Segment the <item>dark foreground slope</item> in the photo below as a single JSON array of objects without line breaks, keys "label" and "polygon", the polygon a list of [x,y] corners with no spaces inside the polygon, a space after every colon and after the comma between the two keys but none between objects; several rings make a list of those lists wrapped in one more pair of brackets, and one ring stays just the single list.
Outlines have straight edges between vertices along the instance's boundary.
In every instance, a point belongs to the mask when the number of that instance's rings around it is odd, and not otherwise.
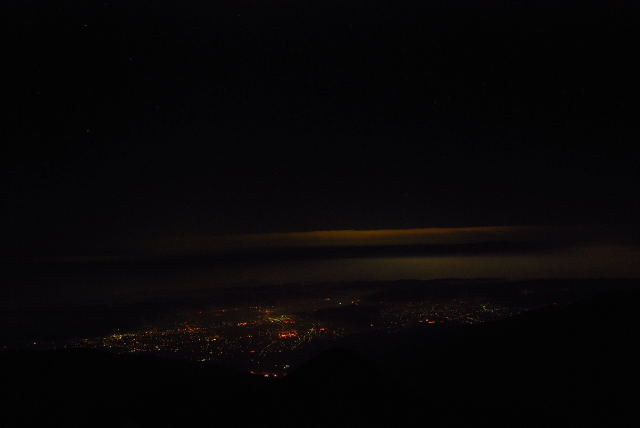
[{"label": "dark foreground slope", "polygon": [[363,369],[363,363],[349,353],[326,355],[291,376],[292,390],[309,392],[312,396],[303,396],[298,408],[304,408],[303,402],[323,402],[323,408],[332,410],[314,412],[328,426],[335,415],[352,415],[357,420],[369,419],[373,424],[411,426],[631,426],[636,417],[634,409],[638,398],[638,353],[634,349],[640,323],[635,319],[640,295],[636,292],[619,292],[566,307],[551,307],[509,320],[469,327],[414,330],[388,339],[365,340],[357,347],[376,361],[374,369]]},{"label": "dark foreground slope", "polygon": [[635,318],[640,296],[637,292],[620,292],[565,307],[552,307],[505,321],[469,327],[424,329],[393,336],[363,339],[351,349],[335,350],[321,355],[282,380],[260,379],[231,371],[145,357],[116,356],[87,351],[43,353],[12,353],[2,355],[1,426],[245,426],[619,426],[632,425],[637,416],[638,355],[634,348],[640,325]]}]

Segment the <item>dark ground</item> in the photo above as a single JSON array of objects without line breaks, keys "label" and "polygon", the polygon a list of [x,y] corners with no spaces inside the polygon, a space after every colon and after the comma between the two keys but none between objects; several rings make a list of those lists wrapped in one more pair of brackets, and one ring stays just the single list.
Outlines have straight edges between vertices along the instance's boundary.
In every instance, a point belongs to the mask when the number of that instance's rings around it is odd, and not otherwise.
[{"label": "dark ground", "polygon": [[234,426],[556,426],[560,427],[611,426],[633,426],[637,419],[638,354],[635,346],[640,326],[637,318],[638,292],[628,290],[597,295],[570,305],[547,307],[506,320],[473,326],[416,330],[382,338],[363,338],[344,347],[321,354],[283,379],[263,379],[220,368],[199,366],[149,357],[114,356],[90,351],[48,352],[6,352],[1,355],[3,377],[1,426]]}]

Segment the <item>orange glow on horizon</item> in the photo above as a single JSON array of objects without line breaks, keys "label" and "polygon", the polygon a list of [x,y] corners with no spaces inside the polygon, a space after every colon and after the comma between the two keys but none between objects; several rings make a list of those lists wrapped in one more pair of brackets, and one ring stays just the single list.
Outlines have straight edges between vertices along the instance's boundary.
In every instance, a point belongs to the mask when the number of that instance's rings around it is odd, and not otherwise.
[{"label": "orange glow on horizon", "polygon": [[219,235],[194,238],[176,242],[178,248],[182,246],[186,249],[222,249],[245,248],[263,248],[357,246],[394,245],[439,244],[466,243],[497,239],[503,240],[516,239],[520,238],[524,235],[531,238],[535,238],[538,227],[532,226],[482,226],[480,227],[458,227],[360,230],[351,229],[341,230],[323,230],[303,232],[268,233],[228,235]]}]

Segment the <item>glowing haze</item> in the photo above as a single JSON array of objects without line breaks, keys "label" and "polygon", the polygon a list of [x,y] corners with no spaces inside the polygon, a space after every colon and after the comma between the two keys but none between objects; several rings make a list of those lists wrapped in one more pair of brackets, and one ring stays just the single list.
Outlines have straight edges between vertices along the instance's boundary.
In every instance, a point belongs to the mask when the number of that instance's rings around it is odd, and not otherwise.
[{"label": "glowing haze", "polygon": [[263,248],[329,247],[368,246],[423,245],[453,244],[492,241],[537,240],[546,235],[547,228],[532,226],[483,226],[481,227],[431,228],[357,230],[326,230],[299,232],[223,235],[208,236],[151,242],[149,249],[164,253],[188,251]]}]

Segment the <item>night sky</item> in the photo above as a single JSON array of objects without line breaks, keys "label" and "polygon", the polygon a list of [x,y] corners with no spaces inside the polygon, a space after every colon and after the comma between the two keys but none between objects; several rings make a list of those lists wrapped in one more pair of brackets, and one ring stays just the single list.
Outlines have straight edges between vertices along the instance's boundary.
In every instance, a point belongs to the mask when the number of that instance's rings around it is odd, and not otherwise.
[{"label": "night sky", "polygon": [[576,2],[432,1],[428,2],[340,1],[252,1],[184,2],[132,1],[3,1],[4,77],[3,104],[8,107],[3,128],[1,252],[3,259],[153,256],[154,242],[165,254],[172,244],[206,240],[219,235],[416,228],[546,225],[595,228],[607,225],[629,231],[626,241],[633,241],[640,210],[635,183],[638,179],[637,119],[640,71],[635,63],[637,11],[630,2]]}]

